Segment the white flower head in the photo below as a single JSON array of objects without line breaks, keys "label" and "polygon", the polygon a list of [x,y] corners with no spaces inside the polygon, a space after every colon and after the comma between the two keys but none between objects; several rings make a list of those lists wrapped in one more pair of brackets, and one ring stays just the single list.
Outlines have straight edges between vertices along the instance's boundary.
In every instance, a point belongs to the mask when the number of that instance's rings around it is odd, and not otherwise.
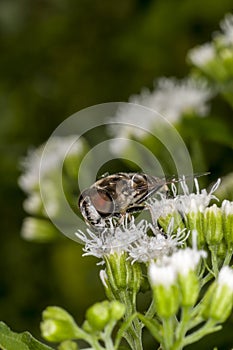
[{"label": "white flower head", "polygon": [[148,275],[152,286],[161,285],[167,288],[168,288],[176,283],[177,275],[176,271],[172,265],[160,265],[154,262],[151,262],[149,266]]},{"label": "white flower head", "polygon": [[188,213],[193,211],[195,212],[199,211],[203,212],[204,210],[209,204],[212,199],[218,199],[212,194],[216,191],[220,184],[221,180],[219,178],[217,181],[213,186],[210,191],[209,194],[205,188],[200,191],[198,182],[196,178],[194,180],[196,189],[196,193],[189,193],[188,187],[185,181],[185,180],[181,182],[181,186],[184,194],[182,195],[177,195],[174,199],[176,204],[176,208],[180,213],[184,215]]},{"label": "white flower head", "polygon": [[224,285],[228,286],[228,287],[231,291],[233,294],[233,269],[228,266],[224,266],[220,271],[218,277],[217,282],[219,286],[224,286]]},{"label": "white flower head", "polygon": [[[39,185],[39,177],[44,177],[49,176],[52,172],[57,170],[59,166],[61,166],[67,154],[72,155],[79,155],[83,150],[83,142],[80,138],[76,143],[78,137],[74,135],[63,137],[54,137],[50,138],[49,143],[41,145],[40,147],[34,150],[30,150],[28,154],[22,162],[21,165],[24,172],[19,179],[19,185],[24,191],[29,193],[34,190],[38,189]],[[43,162],[43,167],[41,167],[41,161],[45,147],[46,147],[46,162]]]},{"label": "white flower head", "polygon": [[233,215],[233,202],[226,200],[225,199],[222,203],[222,204],[221,208],[223,213],[227,216],[229,215]]},{"label": "white flower head", "polygon": [[196,66],[201,68],[206,65],[210,62],[214,60],[216,57],[216,52],[214,47],[212,43],[206,43],[204,44],[196,47],[190,50],[188,54],[188,58],[192,64]]},{"label": "white flower head", "polygon": [[125,221],[120,225],[116,227],[113,220],[109,219],[110,227],[106,228],[100,232],[92,232],[89,228],[85,233],[79,230],[76,235],[85,245],[84,250],[84,255],[92,255],[98,258],[102,258],[107,255],[112,254],[115,252],[121,253],[126,252],[131,244],[136,241],[141,237],[146,234],[147,228],[147,224],[143,221],[136,225],[133,218],[129,222],[127,216]]},{"label": "white flower head", "polygon": [[150,198],[146,203],[147,208],[149,209],[153,224],[156,225],[159,218],[161,217],[165,217],[171,214],[172,216],[176,211],[176,207],[174,199],[168,198],[167,199],[166,195],[161,194],[159,199],[157,198]]},{"label": "white flower head", "polygon": [[189,271],[195,270],[201,258],[206,258],[207,254],[205,251],[197,251],[199,250],[188,248],[184,248],[186,249],[181,249],[174,253],[170,258],[172,263],[178,274],[185,276],[187,275]]},{"label": "white flower head", "polygon": [[223,42],[224,43],[227,45],[233,45],[233,14],[229,13],[227,13],[223,21],[220,22],[220,27],[222,31],[222,34],[219,34],[219,36]]},{"label": "white flower head", "polygon": [[207,86],[206,82],[203,80],[195,80],[191,78],[187,78],[180,81],[175,79],[163,78],[158,80],[157,87],[154,93],[152,93],[151,99],[154,104],[154,108],[172,123],[175,123],[179,121],[183,114],[193,112],[200,116],[205,116],[208,112],[207,101],[211,98],[212,94],[211,90]]},{"label": "white flower head", "polygon": [[163,232],[158,229],[153,229],[155,228],[151,225],[148,226],[152,229],[153,236],[145,235],[142,236],[137,240],[133,242],[129,246],[128,250],[129,256],[132,260],[132,263],[136,261],[146,263],[152,260],[157,260],[161,259],[165,256],[169,256],[178,249],[178,247],[182,246],[186,240],[190,232],[187,233],[186,229],[182,230],[180,229],[175,233],[172,234],[171,232],[165,235]]},{"label": "white flower head", "polygon": [[[130,103],[125,105],[121,105],[112,121],[114,125],[110,125],[110,129],[112,133],[117,139],[112,141],[111,147],[113,152],[119,152],[119,147],[122,149],[128,145],[127,139],[133,136],[139,139],[144,138],[147,134],[147,130],[152,130],[157,127],[159,122],[161,122],[161,116],[152,112],[155,111],[162,115],[167,120],[172,123],[178,122],[185,113],[194,113],[200,116],[205,116],[208,112],[208,108],[207,101],[212,97],[213,93],[204,80],[196,80],[189,78],[180,81],[174,78],[160,78],[155,85],[155,89],[151,92],[147,89],[143,89],[141,93],[142,94],[131,96],[129,100]],[[144,114],[141,108],[136,109],[137,105],[148,107],[148,112]]]}]

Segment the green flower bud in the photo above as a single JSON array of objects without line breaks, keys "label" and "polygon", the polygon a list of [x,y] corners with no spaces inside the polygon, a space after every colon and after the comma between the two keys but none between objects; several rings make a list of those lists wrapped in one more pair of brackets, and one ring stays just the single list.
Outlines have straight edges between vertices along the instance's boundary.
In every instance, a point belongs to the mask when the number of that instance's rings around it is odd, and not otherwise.
[{"label": "green flower bud", "polygon": [[103,330],[109,321],[111,316],[110,313],[110,308],[108,300],[100,303],[96,303],[89,308],[86,313],[86,319],[93,330],[99,331]]},{"label": "green flower bud", "polygon": [[229,200],[224,200],[221,207],[222,211],[222,215],[223,215],[222,219],[223,223],[223,230],[224,236],[227,246],[232,248],[233,250],[233,202],[227,201]]},{"label": "green flower bud", "polygon": [[72,341],[68,340],[63,342],[58,346],[58,350],[77,350],[79,349],[77,343],[76,343]]},{"label": "green flower bud", "polygon": [[21,234],[24,239],[31,241],[43,243],[44,242],[48,242],[52,241],[58,237],[58,232],[56,228],[49,221],[44,219],[40,219],[29,217],[28,217],[24,220],[23,224]]},{"label": "green flower bud", "polygon": [[42,335],[46,340],[56,342],[60,342],[64,340],[78,338],[80,337],[80,330],[71,315],[60,307],[48,307],[43,311],[42,316],[43,319],[41,323],[41,329]]},{"label": "green flower bud", "polygon": [[202,249],[205,245],[206,244],[205,239],[205,235],[203,229],[204,215],[202,211],[200,211],[196,203],[194,202],[193,201],[191,208],[191,209],[186,215],[186,219],[185,219],[187,227],[188,230],[197,232],[197,245],[199,249]]},{"label": "green flower bud", "polygon": [[222,221],[222,213],[221,209],[216,206],[216,204],[215,204],[210,207],[205,209],[204,216],[204,228],[207,244],[210,246],[219,245],[222,240],[223,236]]},{"label": "green flower bud", "polygon": [[158,285],[153,287],[153,295],[156,305],[156,310],[158,314],[161,318],[168,318],[174,315],[175,315],[178,310],[179,306],[179,293],[178,286],[174,285],[173,285],[169,287],[168,288],[162,285]]},{"label": "green flower bud", "polygon": [[178,274],[178,280],[180,288],[181,294],[181,305],[184,306],[194,306],[197,300],[199,293],[199,282],[198,278],[196,274],[193,270],[190,270],[187,275],[184,275]]},{"label": "green flower bud", "polygon": [[224,259],[226,255],[227,246],[225,240],[224,241],[223,239],[217,247],[217,256],[222,259]]},{"label": "green flower bud", "polygon": [[126,307],[125,306],[125,305],[116,300],[110,303],[110,311],[111,319],[118,321],[119,320],[124,316]]},{"label": "green flower bud", "polygon": [[209,311],[209,317],[214,319],[219,322],[224,322],[229,316],[231,312],[233,304],[233,293],[231,289],[226,285],[220,286],[218,285],[215,289],[213,294]]},{"label": "green flower bud", "polygon": [[204,300],[203,309],[203,313],[204,317],[208,318],[212,318],[218,322],[224,322],[229,316],[232,310],[233,304],[233,271],[230,267],[226,266],[221,269],[221,270],[217,279],[210,287],[207,292]]},{"label": "green flower bud", "polygon": [[129,293],[132,293],[135,297],[139,290],[142,277],[141,266],[137,263],[132,264],[127,258],[127,253],[114,253],[109,255],[105,257],[106,267],[106,272],[107,280],[105,277],[105,281],[115,298],[118,299],[120,291],[125,290]]},{"label": "green flower bud", "polygon": [[172,219],[173,221],[173,231],[177,230],[179,227],[181,230],[185,228],[182,218],[179,212],[175,210],[173,212],[163,217],[164,216],[160,216],[158,220],[159,225],[161,226],[164,231],[165,232],[167,233]]},{"label": "green flower bud", "polygon": [[[206,257],[206,252],[197,250],[195,249],[188,248],[184,249],[180,249],[171,256],[171,262],[178,275],[178,283],[180,288],[181,298],[181,306],[193,306],[196,302],[199,292],[199,281],[196,273],[196,269],[201,259]],[[192,235],[195,235],[194,231]]]},{"label": "green flower bud", "polygon": [[85,320],[82,326],[82,328],[85,332],[89,333],[93,333],[93,329],[87,320]]},{"label": "green flower bud", "polygon": [[179,295],[179,291],[177,283],[177,276],[175,271],[171,265],[165,266],[159,266],[154,263],[150,263],[148,274],[149,276],[150,282],[152,289],[154,300],[155,300],[156,310],[158,314],[161,318],[168,318],[174,315],[178,310],[180,303]]}]

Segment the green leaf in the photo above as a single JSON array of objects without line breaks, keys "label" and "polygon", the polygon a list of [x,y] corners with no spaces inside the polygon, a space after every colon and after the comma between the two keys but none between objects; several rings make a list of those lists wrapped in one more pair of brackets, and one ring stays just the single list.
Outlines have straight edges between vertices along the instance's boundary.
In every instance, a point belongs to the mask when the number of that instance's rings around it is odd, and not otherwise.
[{"label": "green leaf", "polygon": [[0,346],[1,350],[52,350],[52,348],[47,346],[48,345],[43,344],[34,338],[29,332],[17,333],[13,332],[7,325],[2,322],[0,322]]}]

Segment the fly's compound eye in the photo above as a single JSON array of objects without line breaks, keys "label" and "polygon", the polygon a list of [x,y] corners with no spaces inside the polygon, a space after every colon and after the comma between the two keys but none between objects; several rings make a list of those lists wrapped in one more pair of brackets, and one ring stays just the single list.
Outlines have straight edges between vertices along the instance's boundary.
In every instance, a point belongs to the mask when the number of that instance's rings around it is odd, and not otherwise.
[{"label": "fly's compound eye", "polygon": [[92,217],[97,215],[103,218],[106,218],[114,213],[115,207],[115,203],[113,199],[109,193],[105,190],[104,189],[92,188],[93,189],[89,189],[82,192],[79,199],[79,207],[82,214],[87,220],[91,220]]},{"label": "fly's compound eye", "polygon": [[92,193],[90,194],[90,198],[92,203],[95,208],[99,213],[102,217],[107,217],[113,214],[114,213],[115,205],[114,201],[110,194],[106,191],[101,189],[93,189]]}]

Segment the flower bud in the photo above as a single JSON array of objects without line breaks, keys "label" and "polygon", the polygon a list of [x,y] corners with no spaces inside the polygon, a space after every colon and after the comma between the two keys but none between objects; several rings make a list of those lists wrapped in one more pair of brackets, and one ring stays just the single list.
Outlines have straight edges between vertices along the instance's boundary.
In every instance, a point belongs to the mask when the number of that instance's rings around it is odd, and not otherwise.
[{"label": "flower bud", "polygon": [[131,293],[135,296],[139,291],[141,282],[142,274],[140,265],[137,263],[132,264],[128,259],[127,261],[127,256],[124,252],[118,253],[114,253],[109,255],[105,257],[106,265],[106,273],[107,279],[105,276],[105,282],[111,290],[112,293],[117,300],[119,297],[119,292],[122,290],[127,290],[127,292]]},{"label": "flower bud", "polygon": [[181,305],[184,306],[194,306],[197,300],[199,293],[199,281],[197,276],[195,272],[191,270],[190,270],[186,276],[178,274],[178,280],[181,293]]},{"label": "flower bud", "polygon": [[78,344],[72,341],[68,340],[63,342],[58,346],[58,350],[78,350],[79,348],[78,349]]},{"label": "flower bud", "polygon": [[223,215],[222,219],[223,223],[223,230],[224,236],[227,246],[233,248],[233,202],[227,201],[229,200],[224,200],[221,207],[222,211],[222,215]]},{"label": "flower bud", "polygon": [[199,292],[199,281],[197,275],[195,271],[202,257],[206,257],[206,253],[204,251],[200,251],[189,248],[181,249],[172,255],[171,258],[172,263],[178,275],[178,281],[180,289],[181,295],[181,305],[186,306],[193,306],[196,302]]},{"label": "flower bud", "polygon": [[109,301],[105,301],[100,303],[96,303],[89,308],[86,313],[86,319],[93,330],[99,331],[103,330],[109,321],[111,316],[110,313]]},{"label": "flower bud", "polygon": [[226,266],[222,268],[216,281],[212,284],[207,292],[206,297],[204,303],[204,313],[203,311],[205,317],[211,318],[219,322],[224,322],[229,316],[232,310],[233,304],[233,271],[230,267]]},{"label": "flower bud", "polygon": [[110,313],[111,319],[118,321],[119,320],[124,316],[126,307],[125,306],[125,305],[116,300],[115,300],[110,303]]},{"label": "flower bud", "polygon": [[80,338],[80,330],[71,315],[60,307],[48,307],[43,311],[42,316],[41,329],[42,335],[46,340],[56,342],[60,342],[64,340],[76,338]]},{"label": "flower bud", "polygon": [[172,223],[173,231],[177,230],[179,227],[181,230],[185,228],[182,218],[179,212],[175,210],[172,212],[165,216],[161,216],[158,218],[158,222],[164,231],[164,232],[168,233],[169,228],[172,220]]},{"label": "flower bud", "polygon": [[156,306],[156,310],[158,314],[161,318],[168,318],[174,315],[177,311],[179,307],[179,292],[176,279],[176,273],[172,266],[159,266],[152,262],[149,267],[148,273]]},{"label": "flower bud", "polygon": [[207,243],[210,246],[219,245],[222,240],[223,236],[222,221],[222,213],[221,209],[216,206],[216,204],[215,204],[210,207],[205,209],[204,216],[204,230]]},{"label": "flower bud", "polygon": [[191,209],[186,215],[186,221],[187,229],[191,231],[196,231],[197,233],[197,245],[199,249],[202,249],[205,245],[205,237],[203,229],[203,225],[204,217],[203,211],[200,211],[198,206],[196,202],[193,200],[191,203]]}]

